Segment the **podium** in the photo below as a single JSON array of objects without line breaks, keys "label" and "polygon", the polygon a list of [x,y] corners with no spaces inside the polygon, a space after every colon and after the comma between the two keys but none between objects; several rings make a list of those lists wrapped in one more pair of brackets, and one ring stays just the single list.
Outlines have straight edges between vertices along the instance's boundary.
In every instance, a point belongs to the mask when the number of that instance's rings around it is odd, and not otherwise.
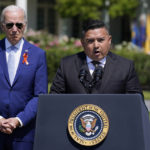
[{"label": "podium", "polygon": [[[61,94],[55,95],[40,95],[39,98],[38,110],[37,114],[34,146],[34,150],[112,150],[150,150],[150,124],[148,111],[142,98],[140,94]],[[68,119],[73,110],[79,106],[85,104],[93,104],[98,106],[104,110],[108,117],[109,121],[109,130],[107,135],[101,143],[94,146],[83,146],[75,142],[70,136],[68,132]]]}]

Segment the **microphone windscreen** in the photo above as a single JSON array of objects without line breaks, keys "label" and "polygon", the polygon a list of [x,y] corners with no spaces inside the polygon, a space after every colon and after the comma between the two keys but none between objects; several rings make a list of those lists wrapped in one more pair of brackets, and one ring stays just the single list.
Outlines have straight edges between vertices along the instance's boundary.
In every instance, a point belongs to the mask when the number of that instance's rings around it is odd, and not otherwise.
[{"label": "microphone windscreen", "polygon": [[79,78],[82,83],[85,78],[87,73],[87,72],[85,68],[81,68],[79,74]]}]

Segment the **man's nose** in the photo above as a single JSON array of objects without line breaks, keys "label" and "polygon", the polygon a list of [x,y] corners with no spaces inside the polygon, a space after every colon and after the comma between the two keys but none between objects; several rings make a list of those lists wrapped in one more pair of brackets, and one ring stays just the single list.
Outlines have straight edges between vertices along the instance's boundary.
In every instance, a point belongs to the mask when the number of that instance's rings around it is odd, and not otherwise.
[{"label": "man's nose", "polygon": [[97,48],[99,47],[99,43],[96,39],[94,42],[94,47]]},{"label": "man's nose", "polygon": [[17,28],[15,24],[14,24],[12,28],[13,31],[17,31],[18,28]]}]

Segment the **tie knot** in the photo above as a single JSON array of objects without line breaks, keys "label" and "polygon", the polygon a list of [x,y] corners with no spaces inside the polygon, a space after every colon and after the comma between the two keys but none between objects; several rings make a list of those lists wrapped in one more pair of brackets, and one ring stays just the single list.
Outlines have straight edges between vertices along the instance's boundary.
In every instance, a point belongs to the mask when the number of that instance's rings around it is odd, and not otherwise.
[{"label": "tie knot", "polygon": [[100,63],[99,61],[94,61],[94,60],[90,62],[96,67],[98,67]]},{"label": "tie knot", "polygon": [[16,49],[16,47],[12,45],[11,47],[10,45],[10,50],[13,51],[17,50]]}]

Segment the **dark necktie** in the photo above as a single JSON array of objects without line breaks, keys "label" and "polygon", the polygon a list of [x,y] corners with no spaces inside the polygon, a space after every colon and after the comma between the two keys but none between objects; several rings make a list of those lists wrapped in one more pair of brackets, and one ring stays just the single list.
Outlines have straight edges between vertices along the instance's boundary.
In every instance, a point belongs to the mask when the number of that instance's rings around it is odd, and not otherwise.
[{"label": "dark necktie", "polygon": [[101,78],[102,76],[102,67],[100,66],[100,62],[98,61],[93,61],[91,62],[95,67],[93,74],[92,73],[93,78],[97,79],[96,80]]},{"label": "dark necktie", "polygon": [[95,67],[96,68],[99,66],[100,62],[98,61],[93,61],[95,60],[91,61],[91,62]]}]

